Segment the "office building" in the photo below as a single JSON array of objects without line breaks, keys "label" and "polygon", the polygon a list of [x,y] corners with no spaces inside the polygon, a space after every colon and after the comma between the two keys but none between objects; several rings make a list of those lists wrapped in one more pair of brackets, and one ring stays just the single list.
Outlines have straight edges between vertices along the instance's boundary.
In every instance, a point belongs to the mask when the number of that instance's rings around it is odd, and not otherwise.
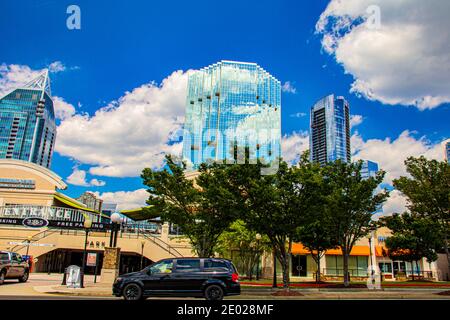
[{"label": "office building", "polygon": [[0,159],[14,159],[28,161],[50,168],[52,155],[56,137],[56,130],[54,108],[50,90],[50,81],[47,69],[30,82],[23,86],[14,90],[0,98]]},{"label": "office building", "polygon": [[281,86],[279,81],[255,63],[251,63],[228,61],[221,61],[193,73],[189,76],[186,109],[185,127],[183,141],[183,158],[195,168],[201,163],[212,161],[224,161],[229,164],[239,162],[246,149],[251,161],[258,159],[269,162],[279,158],[281,153]]},{"label": "office building", "polygon": [[450,162],[450,139],[446,139],[448,140],[444,141],[443,146],[444,144],[444,152],[445,162],[446,160],[449,164]]},{"label": "office building", "polygon": [[103,200],[99,198],[93,193],[92,192],[86,191],[79,197],[75,199],[84,204],[89,208],[98,212],[102,212],[102,208]]},{"label": "office building", "polygon": [[343,97],[339,96],[330,95],[321,99],[311,108],[310,123],[310,156],[312,161],[318,162],[323,165],[327,163],[339,159],[345,162],[350,162],[350,136],[349,113],[349,104]]},{"label": "office building", "polygon": [[361,176],[365,178],[374,177],[379,170],[378,164],[372,161],[368,160],[363,160],[363,162],[361,170]]}]

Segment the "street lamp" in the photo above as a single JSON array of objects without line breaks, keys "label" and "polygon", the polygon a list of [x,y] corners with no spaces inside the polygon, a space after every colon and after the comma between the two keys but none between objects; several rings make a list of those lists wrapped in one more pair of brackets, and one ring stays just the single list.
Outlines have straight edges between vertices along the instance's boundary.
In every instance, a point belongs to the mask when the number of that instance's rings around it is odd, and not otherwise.
[{"label": "street lamp", "polygon": [[372,284],[376,283],[375,282],[375,268],[373,258],[373,254],[372,245],[374,237],[375,229],[376,231],[376,227],[375,225],[371,225],[369,231],[370,229],[370,233],[367,236],[367,237],[369,244],[370,265],[371,273],[370,273]]},{"label": "street lamp", "polygon": [[122,222],[122,218],[120,214],[118,213],[113,213],[110,218],[111,220],[111,228],[110,243],[110,247],[116,247],[117,245],[117,235],[120,228],[120,223]]},{"label": "street lamp", "polygon": [[144,257],[143,253],[145,244],[145,240],[141,240],[141,266],[140,268],[142,271],[143,267],[143,263]]},{"label": "street lamp", "polygon": [[257,247],[256,245],[257,251],[257,262],[256,279],[258,282],[259,278],[259,268],[260,260],[259,247],[259,243],[262,237],[261,234],[257,233],[255,236],[256,240]]},{"label": "street lamp", "polygon": [[81,273],[81,288],[84,288],[84,277],[86,262],[87,247],[88,235],[89,231],[92,226],[92,220],[88,217],[86,217],[84,222],[85,234],[85,238],[84,247],[82,264]]},{"label": "street lamp", "polygon": [[27,239],[27,249],[26,254],[28,260],[28,257],[29,249],[32,238],[32,236],[28,236]]}]

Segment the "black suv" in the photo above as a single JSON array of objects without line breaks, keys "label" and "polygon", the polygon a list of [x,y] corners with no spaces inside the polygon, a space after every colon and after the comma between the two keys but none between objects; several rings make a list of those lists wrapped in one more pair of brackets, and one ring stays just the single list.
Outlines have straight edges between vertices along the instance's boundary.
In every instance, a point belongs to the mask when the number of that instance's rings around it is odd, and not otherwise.
[{"label": "black suv", "polygon": [[208,300],[221,300],[224,296],[240,294],[240,287],[238,274],[234,266],[231,261],[225,259],[207,258],[176,258],[161,260],[147,267],[141,271],[122,275],[118,277],[113,285],[113,294],[116,296],[123,296],[125,300],[140,300],[152,296],[193,297],[203,297]]}]

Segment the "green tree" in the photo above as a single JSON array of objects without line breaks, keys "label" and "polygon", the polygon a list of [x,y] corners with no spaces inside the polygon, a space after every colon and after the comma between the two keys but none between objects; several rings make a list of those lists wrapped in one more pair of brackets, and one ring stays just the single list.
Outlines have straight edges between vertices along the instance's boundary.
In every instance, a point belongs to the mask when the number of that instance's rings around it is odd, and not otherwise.
[{"label": "green tree", "polygon": [[[422,258],[426,258],[429,263],[437,260],[437,255],[436,250],[442,248],[443,242],[440,225],[432,219],[410,214],[405,212],[401,215],[398,214],[380,219],[380,223],[390,229],[393,234],[386,239],[386,245],[389,257],[393,260],[398,260],[408,262],[416,264],[416,270],[419,270],[418,263]],[[414,271],[412,274],[414,281]]]},{"label": "green tree", "polygon": [[211,165],[212,166],[202,165],[200,169],[200,175],[197,179],[195,187],[193,181],[186,179],[184,172],[186,167],[185,163],[180,164],[175,162],[171,156],[166,156],[167,167],[159,172],[148,168],[144,169],[141,176],[144,184],[148,187],[149,197],[146,203],[152,206],[151,211],[160,211],[162,220],[177,224],[182,230],[184,235],[189,239],[196,254],[201,257],[213,257],[219,236],[228,228],[235,218],[232,207],[227,205],[230,195],[223,189],[219,188],[218,180],[223,179],[224,170],[219,166]]},{"label": "green tree", "polygon": [[412,214],[430,218],[439,223],[441,229],[440,233],[444,240],[443,246],[447,257],[450,275],[450,255],[449,251],[450,225],[450,165],[446,162],[440,162],[436,160],[429,160],[422,156],[418,158],[410,157],[405,161],[406,169],[411,177],[401,177],[393,181],[395,187],[407,197],[407,206]]},{"label": "green tree", "polygon": [[385,173],[382,171],[377,172],[375,176],[366,178],[361,176],[362,161],[351,163],[345,163],[338,160],[328,164],[322,168],[325,182],[328,186],[329,192],[327,195],[327,209],[331,225],[334,229],[334,235],[336,242],[342,250],[343,258],[344,280],[344,284],[347,288],[350,284],[348,269],[348,262],[351,250],[356,242],[368,234],[372,223],[372,214],[378,209],[388,196],[387,189],[377,193],[376,190],[383,179]]},{"label": "green tree", "polygon": [[265,167],[262,163],[254,164],[245,164],[229,166],[227,170],[228,174],[228,179],[224,180],[239,205],[235,208],[240,212],[241,219],[245,222],[249,229],[268,237],[282,268],[284,288],[289,288],[289,266],[290,254],[292,246],[292,240],[296,230],[298,218],[293,210],[292,203],[293,190],[295,186],[292,182],[292,172],[285,161],[280,161],[277,173],[272,175],[261,175],[261,169]]},{"label": "green tree", "polygon": [[245,223],[241,220],[237,220],[231,224],[230,228],[221,235],[218,242],[217,251],[221,256],[232,260],[237,266],[238,270],[242,270],[245,275],[251,280],[257,263],[261,258],[264,253],[270,250],[270,242],[267,236],[263,236],[252,230],[248,229]]},{"label": "green tree", "polygon": [[305,152],[302,156],[298,166],[293,167],[294,177],[294,182],[297,187],[295,191],[296,197],[293,198],[292,205],[299,218],[297,230],[293,241],[300,242],[310,253],[317,266],[316,278],[316,282],[320,282],[320,260],[324,255],[326,250],[336,248],[337,244],[334,234],[334,230],[330,218],[326,209],[327,204],[326,197],[328,192],[327,186],[324,182],[320,164],[309,162],[309,152]]}]

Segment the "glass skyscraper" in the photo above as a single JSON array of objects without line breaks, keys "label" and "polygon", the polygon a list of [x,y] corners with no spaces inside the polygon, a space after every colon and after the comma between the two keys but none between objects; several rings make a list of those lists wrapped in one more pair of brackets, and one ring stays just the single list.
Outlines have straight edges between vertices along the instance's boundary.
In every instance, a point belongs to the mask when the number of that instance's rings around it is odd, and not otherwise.
[{"label": "glass skyscraper", "polygon": [[281,154],[281,86],[279,81],[255,63],[249,63],[230,61],[222,61],[193,72],[189,77],[186,106],[186,113],[183,142],[183,158],[195,168],[201,163],[211,161],[224,161],[228,163],[239,163],[240,159],[244,160],[242,155],[246,149],[252,162],[259,159],[267,163],[279,158]]},{"label": "glass skyscraper", "polygon": [[310,121],[310,156],[312,161],[319,162],[321,165],[340,159],[345,162],[350,162],[350,136],[349,113],[349,104],[343,97],[339,96],[330,95],[321,99],[311,108]]},{"label": "glass skyscraper", "polygon": [[33,162],[48,168],[50,167],[56,136],[56,129],[53,102],[51,98],[50,83],[48,69],[30,82],[22,87],[16,89],[0,98],[0,158],[5,159],[18,159]]},{"label": "glass skyscraper", "polygon": [[379,167],[377,163],[369,160],[363,160],[363,162],[361,170],[361,176],[364,178],[374,177],[379,170]]}]

